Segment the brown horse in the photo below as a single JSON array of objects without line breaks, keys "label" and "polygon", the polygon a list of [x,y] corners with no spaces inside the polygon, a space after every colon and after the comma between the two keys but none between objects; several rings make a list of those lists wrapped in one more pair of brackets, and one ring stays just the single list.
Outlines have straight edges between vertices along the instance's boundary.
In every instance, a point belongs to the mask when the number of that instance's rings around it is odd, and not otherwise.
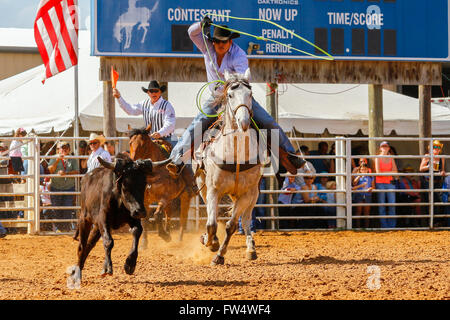
[{"label": "brown horse", "polygon": [[[149,206],[154,203],[158,203],[158,207],[154,213],[158,228],[158,233],[164,240],[168,241],[172,240],[169,234],[169,223],[171,217],[176,210],[179,199],[180,215],[180,231],[179,240],[182,241],[184,230],[186,229],[187,217],[191,199],[195,195],[191,187],[186,185],[185,181],[182,176],[175,177],[164,167],[160,167],[158,170],[147,175],[147,185],[144,201],[147,212],[149,213]],[[130,156],[132,160],[143,159],[150,159],[153,161],[159,161],[167,159],[170,154],[168,149],[153,141],[149,135],[151,124],[146,129],[131,129],[129,134],[130,140]],[[165,226],[162,222],[162,214],[164,213],[166,220]],[[146,245],[146,233],[142,242]]]}]

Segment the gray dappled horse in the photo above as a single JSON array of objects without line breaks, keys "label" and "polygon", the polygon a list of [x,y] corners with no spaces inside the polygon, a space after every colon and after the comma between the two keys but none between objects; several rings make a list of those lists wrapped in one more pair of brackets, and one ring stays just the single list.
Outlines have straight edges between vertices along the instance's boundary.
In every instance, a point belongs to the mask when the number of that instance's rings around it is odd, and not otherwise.
[{"label": "gray dappled horse", "polygon": [[[247,68],[245,75],[225,73],[225,84],[223,94],[218,100],[223,110],[222,121],[223,123],[220,132],[216,132],[214,139],[201,152],[201,161],[193,160],[193,168],[196,173],[196,180],[202,197],[207,207],[207,216],[206,233],[200,237],[200,241],[213,252],[219,251],[212,261],[212,265],[224,264],[224,258],[231,236],[237,230],[239,217],[242,216],[242,224],[246,236],[247,258],[253,260],[257,258],[254,240],[250,231],[251,214],[259,194],[259,184],[261,176],[261,165],[258,161],[258,145],[256,131],[250,128],[252,112],[252,92],[249,83],[250,72]],[[232,201],[230,220],[226,223],[226,235],[221,247],[216,235],[217,225],[218,205],[222,197],[228,194]]]}]

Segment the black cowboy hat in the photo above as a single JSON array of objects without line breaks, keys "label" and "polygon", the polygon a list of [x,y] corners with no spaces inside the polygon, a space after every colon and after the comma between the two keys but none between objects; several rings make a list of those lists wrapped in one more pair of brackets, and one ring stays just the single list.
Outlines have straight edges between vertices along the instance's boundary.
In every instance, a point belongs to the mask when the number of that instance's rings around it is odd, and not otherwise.
[{"label": "black cowboy hat", "polygon": [[142,87],[142,89],[146,94],[149,90],[154,89],[158,89],[162,92],[166,91],[167,87],[165,85],[161,86],[159,84],[156,80],[153,80],[149,83],[148,88],[146,88]]},{"label": "black cowboy hat", "polygon": [[[217,40],[222,41],[224,41],[240,37],[240,34],[235,32],[230,31],[226,29],[223,29],[228,27],[229,26],[223,25],[220,27],[216,27],[215,26],[214,31],[212,37],[210,35],[210,40],[213,41]],[[223,28],[220,28],[222,27],[225,27]]]}]

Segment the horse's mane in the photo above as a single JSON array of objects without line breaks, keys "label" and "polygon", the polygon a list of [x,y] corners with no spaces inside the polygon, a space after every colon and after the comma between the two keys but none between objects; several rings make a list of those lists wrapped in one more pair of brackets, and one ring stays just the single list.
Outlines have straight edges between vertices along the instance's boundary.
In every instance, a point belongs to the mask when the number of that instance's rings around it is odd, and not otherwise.
[{"label": "horse's mane", "polygon": [[129,138],[131,139],[133,136],[138,135],[148,135],[149,132],[144,127],[142,128],[138,128],[132,129],[129,133]]},{"label": "horse's mane", "polygon": [[231,74],[229,79],[225,82],[222,94],[215,98],[214,103],[215,106],[219,105],[224,105],[227,101],[227,91],[231,84],[233,84],[237,82],[251,89],[251,86],[249,82],[245,77],[243,74],[233,73],[235,74]]}]

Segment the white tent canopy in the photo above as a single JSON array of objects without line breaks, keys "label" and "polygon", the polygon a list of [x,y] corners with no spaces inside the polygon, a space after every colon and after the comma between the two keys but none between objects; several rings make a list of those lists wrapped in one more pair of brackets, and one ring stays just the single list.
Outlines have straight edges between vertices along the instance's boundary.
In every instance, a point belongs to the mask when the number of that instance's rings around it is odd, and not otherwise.
[{"label": "white tent canopy", "polygon": [[[288,131],[295,127],[299,132],[321,134],[326,129],[333,134],[355,134],[361,129],[364,134],[368,134],[368,86],[316,84],[279,84],[279,122],[284,130]],[[74,116],[74,67],[47,80],[43,86],[41,82],[44,69],[42,65],[0,82],[0,135],[9,134],[18,127],[23,127],[29,131],[33,128],[36,133],[47,133],[52,130],[63,131],[73,124]],[[79,67],[79,115],[82,128],[87,131],[103,131],[103,84],[98,80],[99,66],[99,57],[89,56],[90,49],[89,32],[80,31]],[[383,89],[384,121],[384,132],[387,136],[394,130],[399,135],[418,135],[419,100]],[[203,83],[169,83],[169,100],[176,109],[178,133],[185,129],[199,112],[195,103],[196,95]],[[446,106],[432,104],[433,135],[445,135],[450,133],[450,111]],[[147,97],[140,87],[147,86],[148,82],[124,82],[119,80],[117,87],[124,98],[131,103],[137,103]],[[116,124],[118,132],[126,132],[128,124],[135,128],[144,126],[142,116],[129,116],[116,104]],[[255,98],[261,105],[265,107],[266,95],[265,83],[252,84]],[[0,35],[6,30],[0,28]]]}]

